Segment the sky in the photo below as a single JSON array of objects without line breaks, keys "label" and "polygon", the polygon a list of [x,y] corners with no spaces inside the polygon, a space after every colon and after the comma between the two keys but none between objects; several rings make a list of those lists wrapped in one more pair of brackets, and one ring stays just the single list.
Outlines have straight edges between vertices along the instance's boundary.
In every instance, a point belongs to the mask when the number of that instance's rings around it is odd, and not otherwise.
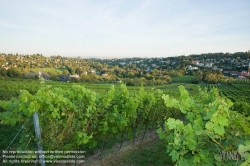
[{"label": "sky", "polygon": [[163,57],[196,54],[220,52],[226,53],[243,52],[250,50],[250,0],[41,0],[0,0],[0,53],[8,53],[31,54],[37,53],[47,56],[57,55],[69,57],[102,58],[144,57]]}]

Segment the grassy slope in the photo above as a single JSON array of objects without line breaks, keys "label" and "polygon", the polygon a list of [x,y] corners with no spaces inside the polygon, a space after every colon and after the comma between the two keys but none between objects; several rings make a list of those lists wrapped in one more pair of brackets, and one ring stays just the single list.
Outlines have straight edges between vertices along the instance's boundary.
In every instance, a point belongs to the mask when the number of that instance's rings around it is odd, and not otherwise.
[{"label": "grassy slope", "polygon": [[29,69],[29,72],[36,72],[36,73],[40,71],[40,72],[44,72],[51,73],[58,75],[62,74],[65,69],[66,71],[66,68],[33,68]]}]

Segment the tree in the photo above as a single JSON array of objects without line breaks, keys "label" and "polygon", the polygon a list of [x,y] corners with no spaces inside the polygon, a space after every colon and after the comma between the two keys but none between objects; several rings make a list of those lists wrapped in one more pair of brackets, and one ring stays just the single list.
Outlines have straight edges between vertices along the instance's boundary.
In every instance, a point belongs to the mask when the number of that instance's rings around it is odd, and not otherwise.
[{"label": "tree", "polygon": [[21,77],[22,76],[22,72],[21,74],[20,69],[15,68],[11,68],[7,70],[7,76],[12,77]]},{"label": "tree", "polygon": [[67,70],[63,70],[63,73],[61,74],[65,75],[69,75],[69,71]]},{"label": "tree", "polygon": [[3,77],[7,76],[7,72],[4,68],[0,68],[0,76],[4,76]]}]

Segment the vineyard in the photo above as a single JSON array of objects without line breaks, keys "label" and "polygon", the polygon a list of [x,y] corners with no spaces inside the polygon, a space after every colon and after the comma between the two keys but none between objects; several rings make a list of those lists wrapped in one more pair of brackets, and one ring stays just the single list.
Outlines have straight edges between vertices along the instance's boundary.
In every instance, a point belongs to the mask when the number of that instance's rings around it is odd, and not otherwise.
[{"label": "vineyard", "polygon": [[250,102],[250,98],[249,94],[250,90],[250,85],[246,84],[234,84],[230,85],[226,84],[204,84],[200,87],[204,88],[202,89],[207,88],[209,90],[213,89],[211,88],[216,88],[218,89],[221,96],[224,96],[228,98],[234,102],[239,101],[243,101]]},{"label": "vineyard", "polygon": [[[1,82],[1,98],[0,105],[1,141],[0,148],[4,150],[37,150],[36,141],[32,119],[32,115],[38,111],[40,125],[42,136],[42,145],[45,150],[85,150],[89,155],[97,149],[101,150],[113,140],[122,148],[125,139],[129,139],[133,142],[140,135],[144,139],[146,133],[152,130],[156,130],[160,139],[164,142],[167,153],[171,156],[173,164],[182,165],[217,165],[234,164],[236,160],[225,160],[219,156],[219,151],[229,151],[227,152],[236,151],[246,160],[236,162],[246,165],[250,163],[249,153],[250,145],[250,121],[249,112],[246,108],[248,106],[250,87],[246,84],[218,85],[207,84],[199,85],[185,84],[181,85],[177,84],[143,87],[128,87],[124,84],[108,85],[53,83],[42,83],[35,81],[25,81],[19,82],[11,81]],[[9,141],[13,139],[18,131],[21,132],[10,147]],[[236,110],[244,106],[245,110]],[[237,105],[232,105],[234,101]]]},{"label": "vineyard", "polygon": [[[241,79],[243,80],[235,79],[231,79],[233,80],[228,80],[227,83],[236,84],[250,84],[250,79]],[[225,82],[222,81],[218,81],[223,83]]]},{"label": "vineyard", "polygon": [[[13,97],[18,97],[20,93],[20,90],[26,90],[30,92],[31,94],[35,94],[41,85],[41,84],[38,80],[24,79],[12,79],[10,80],[0,81],[0,92],[1,90],[0,96],[0,100],[10,100],[12,96]],[[75,83],[55,82],[46,82],[46,85],[49,85],[61,88],[67,90],[70,86],[75,85],[80,85],[85,87],[99,94],[106,94],[109,89],[111,84],[93,84]],[[146,91],[157,90],[157,89],[161,90],[165,93],[169,93],[175,96],[175,95],[179,96],[179,93],[177,89],[178,85],[183,85],[193,94],[197,93],[198,91],[197,85],[190,84],[186,84],[182,83],[183,84],[172,84],[166,85],[148,86],[144,87]],[[126,88],[130,91],[136,93],[137,93],[139,87],[135,87],[131,86]],[[114,84],[114,88],[120,89],[120,88],[119,84]]]}]

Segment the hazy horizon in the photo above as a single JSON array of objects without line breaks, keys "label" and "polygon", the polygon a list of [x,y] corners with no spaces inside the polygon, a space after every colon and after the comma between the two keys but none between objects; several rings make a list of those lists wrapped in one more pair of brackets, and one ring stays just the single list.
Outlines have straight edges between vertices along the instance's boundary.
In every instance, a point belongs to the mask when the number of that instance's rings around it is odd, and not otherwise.
[{"label": "hazy horizon", "polygon": [[229,0],[216,1],[174,0],[167,1],[161,0],[142,0],[138,1],[126,0],[86,1],[76,0],[68,1],[64,0],[40,1],[16,1],[18,0],[6,1],[1,0],[0,13],[0,52],[5,53],[31,54],[38,53],[48,56],[57,55],[67,57],[100,58],[163,57],[220,52],[226,53],[243,52],[250,50],[250,0],[241,0],[237,1]]}]

